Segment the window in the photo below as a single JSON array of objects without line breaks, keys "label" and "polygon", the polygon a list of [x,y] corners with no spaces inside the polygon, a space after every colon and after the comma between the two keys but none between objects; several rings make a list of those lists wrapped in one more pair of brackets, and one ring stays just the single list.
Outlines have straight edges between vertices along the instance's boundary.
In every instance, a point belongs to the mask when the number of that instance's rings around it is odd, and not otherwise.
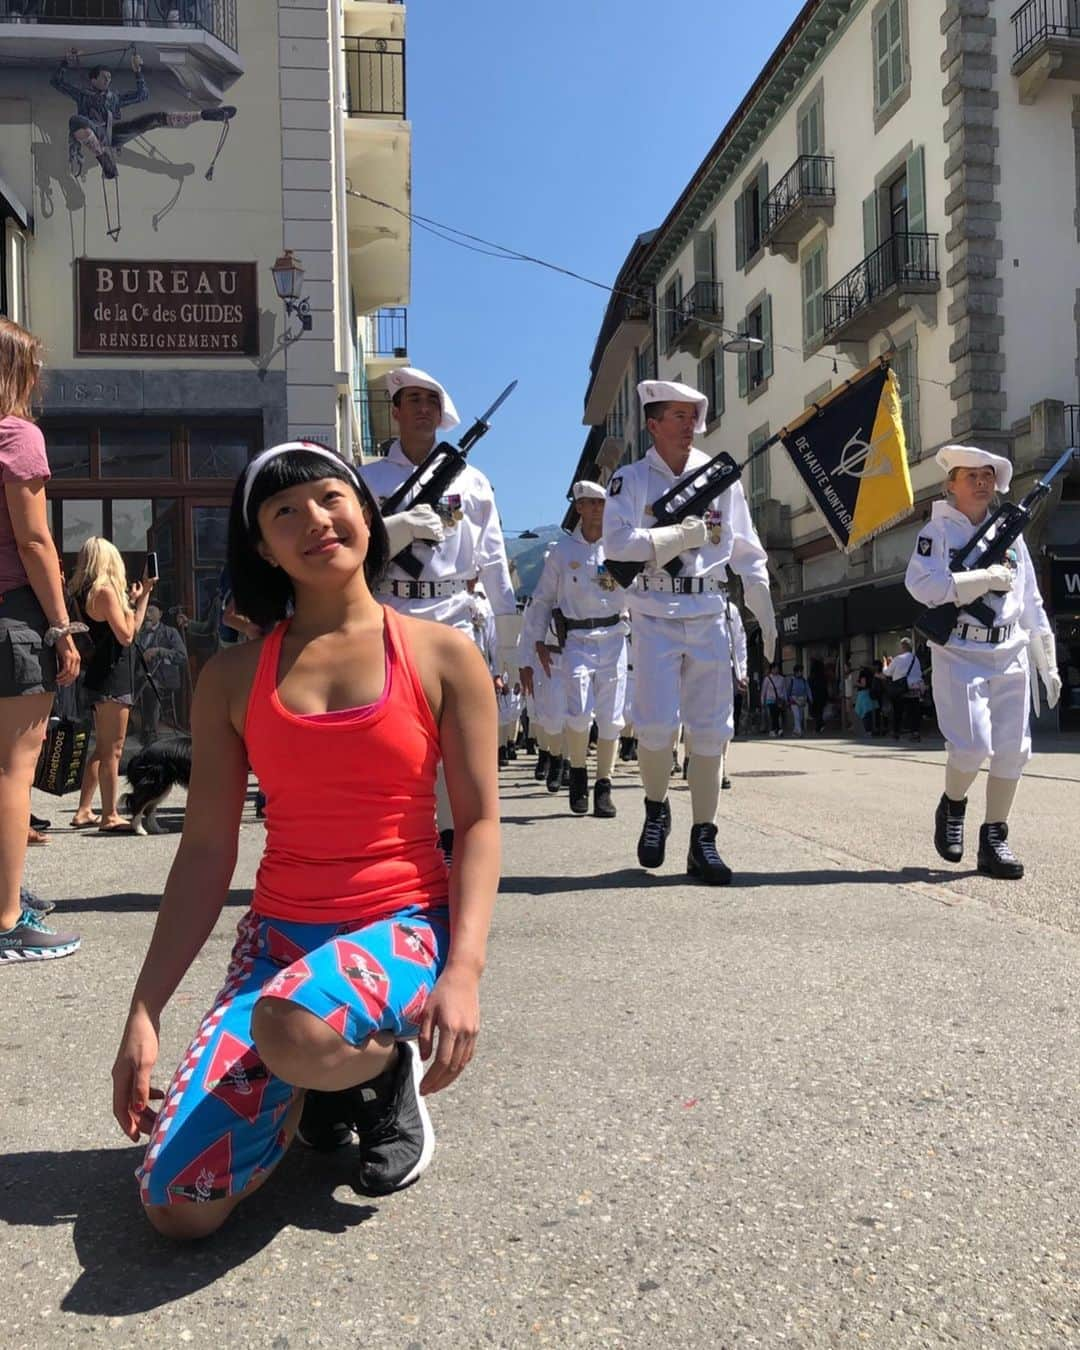
[{"label": "window", "polygon": [[172,476],[171,435],[169,428],[164,426],[110,426],[102,425],[100,436],[100,474],[106,478],[168,478]]},{"label": "window", "polygon": [[152,524],[152,502],[147,499],[126,500],[118,498],[111,503],[112,522],[111,527],[111,540],[121,552],[141,551],[147,549],[147,536]]},{"label": "window", "polygon": [[235,480],[250,459],[255,446],[254,438],[245,431],[234,431],[215,425],[206,427],[192,426],[189,433],[189,477],[193,479],[200,478],[215,478]]},{"label": "window", "polygon": [[99,500],[67,500],[62,503],[62,553],[75,555],[90,536],[103,536],[103,502]]},{"label": "window", "polygon": [[824,292],[826,288],[826,242],[822,239],[802,258],[803,343],[805,349],[814,349],[822,344],[824,332]]},{"label": "window", "polygon": [[716,279],[716,244],[715,227],[696,232],[694,236],[693,255],[695,284],[699,282],[714,283]]},{"label": "window", "polygon": [[[750,460],[749,504],[754,507],[765,501],[770,495],[769,453],[766,452]],[[769,439],[769,428],[767,423],[751,433],[748,438],[748,450],[751,455]]]},{"label": "window", "polygon": [[723,347],[716,347],[698,364],[698,389],[709,398],[708,422],[711,424],[723,415],[725,398],[724,386]]},{"label": "window", "polygon": [[3,213],[4,200],[0,197],[0,314],[28,327],[29,321],[27,287],[27,237],[14,219],[6,220]]},{"label": "window", "polygon": [[762,247],[763,223],[768,193],[768,170],[766,165],[762,165],[735,202],[736,266],[742,269],[755,260]]},{"label": "window", "polygon": [[908,87],[908,65],[906,49],[906,15],[904,11],[904,0],[886,0],[875,9],[872,17],[875,93],[875,111],[881,113]]},{"label": "window", "polygon": [[914,340],[910,340],[895,350],[891,360],[891,366],[899,384],[902,419],[909,461],[918,457],[919,444],[916,354]]},{"label": "window", "polygon": [[797,148],[799,156],[818,156],[824,154],[823,122],[821,97],[817,94],[801,111],[798,118],[797,137]]},{"label": "window", "polygon": [[906,170],[888,186],[887,192],[889,235],[907,234],[908,230],[908,184]]},{"label": "window", "polygon": [[663,307],[663,329],[665,336],[665,348],[667,355],[673,351],[679,328],[680,308],[683,294],[681,273],[677,273],[664,292]]},{"label": "window", "polygon": [[760,340],[765,344],[761,349],[739,356],[739,388],[740,396],[752,399],[765,389],[773,371],[772,318],[772,298],[766,293],[762,293],[752,303],[744,319],[739,322],[738,332]]}]

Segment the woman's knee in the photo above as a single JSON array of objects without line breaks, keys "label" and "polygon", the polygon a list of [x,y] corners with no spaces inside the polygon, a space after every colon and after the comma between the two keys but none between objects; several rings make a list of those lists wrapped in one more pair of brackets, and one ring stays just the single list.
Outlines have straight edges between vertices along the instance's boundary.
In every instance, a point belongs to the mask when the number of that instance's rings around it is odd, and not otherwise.
[{"label": "woman's knee", "polygon": [[335,1040],[341,1041],[332,1030],[314,1014],[299,1006],[282,999],[266,997],[258,1000],[252,1013],[251,1028],[252,1040],[257,1053],[270,1072],[285,1081],[299,1085],[297,1075],[304,1065],[309,1065]]},{"label": "woman's knee", "polygon": [[217,1231],[229,1216],[236,1202],[232,1200],[217,1200],[199,1204],[144,1204],[144,1212],[149,1222],[160,1235],[175,1241],[192,1241],[209,1237]]}]

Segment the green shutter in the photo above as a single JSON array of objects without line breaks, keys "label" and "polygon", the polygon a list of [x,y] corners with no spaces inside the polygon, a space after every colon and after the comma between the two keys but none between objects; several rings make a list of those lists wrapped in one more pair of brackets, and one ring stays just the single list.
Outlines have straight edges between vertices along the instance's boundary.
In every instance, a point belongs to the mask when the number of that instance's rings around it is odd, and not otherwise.
[{"label": "green shutter", "polygon": [[694,274],[695,283],[701,281],[712,283],[716,280],[715,230],[711,228],[696,232],[694,238],[693,256],[694,260]]},{"label": "green shutter", "polygon": [[874,252],[879,245],[878,228],[878,195],[876,190],[864,200],[862,207],[864,243],[864,256],[868,256]]},{"label": "green shutter", "polygon": [[926,233],[927,216],[926,212],[925,161],[924,147],[920,145],[908,156],[906,164],[908,203],[908,227],[910,233]]},{"label": "green shutter", "polygon": [[[737,359],[738,363],[738,383],[739,395],[742,399],[747,397],[749,387],[747,355],[739,352]],[[747,320],[743,319],[738,322],[737,329],[738,335],[745,335],[748,330]]]},{"label": "green shutter", "polygon": [[725,381],[724,352],[721,344],[716,350],[714,355],[715,361],[715,384],[714,388],[715,402],[714,415],[718,417],[722,415],[725,410]]},{"label": "green shutter", "polygon": [[765,345],[761,354],[763,379],[767,380],[772,376],[774,367],[772,339],[772,305],[771,296],[766,295],[761,305],[761,335]]},{"label": "green shutter", "polygon": [[814,282],[814,264],[817,254],[812,252],[803,259],[801,270],[802,278],[803,324],[803,339],[804,345],[808,345],[816,337],[814,322],[814,307],[813,302],[815,289]]},{"label": "green shutter", "polygon": [[760,214],[758,225],[758,239],[764,239],[768,229],[768,212],[767,201],[769,190],[768,164],[762,164],[758,173],[759,210]]},{"label": "green shutter", "polygon": [[745,267],[746,257],[746,238],[744,212],[745,203],[743,193],[736,198],[734,205],[735,215],[735,239],[736,267],[741,270]]}]

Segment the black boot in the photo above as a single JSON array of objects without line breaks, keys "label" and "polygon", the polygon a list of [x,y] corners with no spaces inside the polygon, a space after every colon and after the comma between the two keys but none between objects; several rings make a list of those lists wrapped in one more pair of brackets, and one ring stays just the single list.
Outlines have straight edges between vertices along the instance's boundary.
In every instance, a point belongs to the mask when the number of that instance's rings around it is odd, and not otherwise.
[{"label": "black boot", "polygon": [[977,863],[978,871],[999,879],[1021,879],[1024,874],[1024,867],[1008,845],[1008,826],[1006,822],[983,823],[980,829]]},{"label": "black boot", "polygon": [[561,757],[550,754],[547,768],[546,781],[546,787],[548,792],[553,794],[559,791],[562,783],[563,761]]},{"label": "black boot", "polygon": [[718,827],[712,823],[692,825],[687,863],[687,874],[699,878],[706,884],[718,886],[731,884],[732,872],[719,855],[715,843]]},{"label": "black boot", "polygon": [[505,745],[499,745],[498,750],[498,768],[506,768],[508,761],[508,753]]},{"label": "black boot", "polygon": [[565,756],[562,760],[562,769],[560,785],[564,789],[568,789],[570,785],[570,761]]},{"label": "black boot", "polygon": [[623,736],[619,738],[619,744],[618,757],[621,762],[630,762],[630,746],[631,738]]},{"label": "black boot", "polygon": [[534,768],[534,779],[537,781],[543,781],[547,775],[549,760],[549,752],[545,750],[540,750],[538,754],[537,762]]},{"label": "black boot", "polygon": [[569,799],[571,812],[578,815],[587,813],[589,806],[589,796],[588,773],[587,768],[571,767],[569,777]]},{"label": "black boot", "polygon": [[632,737],[630,740],[630,749],[629,758],[631,762],[637,762],[638,758],[638,741],[636,737]]},{"label": "black boot", "polygon": [[730,779],[726,774],[722,776],[721,783],[721,790],[732,790],[732,784]]},{"label": "black boot", "polygon": [[955,863],[962,860],[964,846],[964,821],[967,802],[966,798],[956,801],[943,794],[936,809],[934,841],[936,851],[944,860]]},{"label": "black boot", "polygon": [[600,818],[614,818],[617,814],[611,793],[611,780],[606,778],[597,780],[594,787],[593,806],[593,815]]},{"label": "black boot", "polygon": [[638,841],[637,854],[639,864],[646,868],[658,868],[664,863],[666,838],[670,830],[670,808],[666,801],[656,802],[645,798],[645,821]]},{"label": "black boot", "polygon": [[681,773],[682,780],[687,782],[690,759],[689,753],[684,758]]},{"label": "black boot", "polygon": [[517,746],[512,742],[508,742],[506,749],[507,759],[510,761],[517,761]]},{"label": "black boot", "polygon": [[530,737],[525,740],[525,753],[531,756],[537,752],[537,746],[536,741]]}]

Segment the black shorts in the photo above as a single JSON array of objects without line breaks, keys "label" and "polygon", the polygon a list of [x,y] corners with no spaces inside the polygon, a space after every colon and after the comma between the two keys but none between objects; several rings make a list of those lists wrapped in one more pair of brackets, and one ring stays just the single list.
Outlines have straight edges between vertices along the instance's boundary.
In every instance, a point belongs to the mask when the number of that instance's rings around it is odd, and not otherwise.
[{"label": "black shorts", "polygon": [[7,697],[56,692],[56,663],[55,648],[45,646],[44,635],[49,625],[41,606],[30,586],[26,585],[0,594],[0,697]]}]

